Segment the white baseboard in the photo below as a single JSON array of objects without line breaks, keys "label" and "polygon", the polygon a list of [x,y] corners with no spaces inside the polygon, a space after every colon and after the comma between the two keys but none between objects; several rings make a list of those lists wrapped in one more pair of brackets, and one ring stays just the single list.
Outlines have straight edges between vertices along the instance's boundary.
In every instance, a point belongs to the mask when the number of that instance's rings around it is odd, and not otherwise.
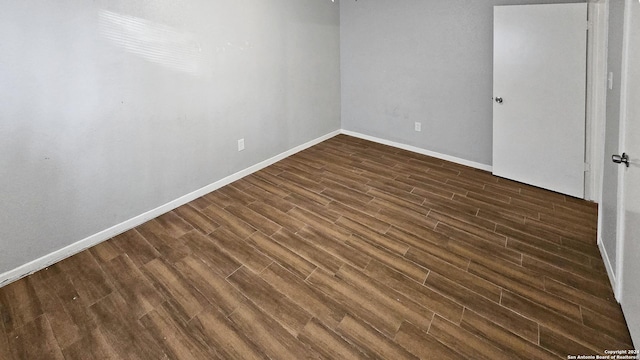
[{"label": "white baseboard", "polygon": [[413,146],[404,144],[367,135],[343,129],[341,132],[343,134],[378,143],[425,155],[448,161],[462,165],[491,172],[492,170],[492,166],[471,161],[448,155]]},{"label": "white baseboard", "polygon": [[7,272],[0,274],[0,287],[4,286],[21,278],[36,272],[73,255],[131,229],[148,221],[224,186],[262,169],[285,158],[335,136],[341,133],[341,130],[337,130],[286,151],[271,158],[249,167],[206,186],[167,203],[81,240]]},{"label": "white baseboard", "polygon": [[602,258],[614,293],[618,293],[616,291],[616,278],[615,273],[611,264],[610,260],[603,242],[600,238],[598,241],[598,247],[600,251],[601,255]]},{"label": "white baseboard", "polygon": [[[315,139],[226,177],[213,183],[160,206],[67,246],[16,268],[0,274],[0,287],[33,273],[120,234],[187,203],[266,167],[298,152],[308,148],[339,134],[343,134],[406,150],[487,171],[491,171],[491,166],[470,161],[416,147],[374,137],[347,130],[337,130]],[[609,272],[611,278],[610,264],[605,260]]]}]

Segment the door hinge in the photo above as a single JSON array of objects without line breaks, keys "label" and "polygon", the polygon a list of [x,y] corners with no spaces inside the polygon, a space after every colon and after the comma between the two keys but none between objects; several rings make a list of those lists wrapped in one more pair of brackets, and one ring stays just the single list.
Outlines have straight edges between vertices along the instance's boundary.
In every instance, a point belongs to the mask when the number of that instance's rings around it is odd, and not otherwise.
[{"label": "door hinge", "polygon": [[587,21],[587,30],[591,30],[593,27],[593,21]]},{"label": "door hinge", "polygon": [[590,163],[584,163],[584,170],[585,172],[589,172],[591,169]]}]

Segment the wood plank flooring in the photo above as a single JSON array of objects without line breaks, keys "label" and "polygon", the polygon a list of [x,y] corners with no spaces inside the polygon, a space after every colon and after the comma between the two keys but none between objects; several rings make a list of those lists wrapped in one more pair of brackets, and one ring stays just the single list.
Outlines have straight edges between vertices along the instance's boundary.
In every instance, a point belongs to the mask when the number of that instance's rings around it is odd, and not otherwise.
[{"label": "wood plank flooring", "polygon": [[568,355],[599,355],[606,349],[628,349],[633,347],[622,313],[615,301],[596,244],[596,205],[496,177],[489,173],[350,137],[340,135],[277,163],[92,248],[0,289],[0,359],[287,359],[566,359]]}]

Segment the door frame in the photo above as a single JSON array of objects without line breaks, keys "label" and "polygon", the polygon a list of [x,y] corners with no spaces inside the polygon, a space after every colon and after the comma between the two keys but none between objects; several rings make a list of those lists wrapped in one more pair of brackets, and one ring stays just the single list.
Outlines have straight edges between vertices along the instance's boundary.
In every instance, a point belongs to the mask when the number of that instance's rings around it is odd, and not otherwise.
[{"label": "door frame", "polygon": [[599,204],[597,232],[597,243],[612,287],[617,299],[619,299],[618,291],[620,280],[618,276],[620,267],[620,249],[619,232],[616,236],[616,269],[612,266],[610,258],[605,249],[602,237],[603,221],[602,211],[604,166],[607,156],[605,152],[606,107],[607,95],[607,63],[609,16],[609,0],[594,0],[589,2],[589,44],[592,48],[588,53],[589,65],[588,70],[592,80],[588,83],[587,130],[587,163],[591,164],[591,171],[586,173],[588,194],[586,193],[585,199],[594,201]]},{"label": "door frame", "polygon": [[[603,171],[604,161],[608,160],[604,153],[606,116],[607,72],[608,33],[609,21],[609,0],[588,0],[589,23],[588,27],[587,76],[587,95],[585,149],[585,163],[589,165],[585,172],[585,199],[602,205],[603,185]],[[616,258],[616,269],[613,268],[604,249],[601,232],[603,225],[602,212],[598,210],[597,242],[616,298],[619,302],[621,295],[621,276],[615,276],[621,274],[623,261],[622,257],[623,247],[624,215],[620,216],[623,203],[623,178],[619,176],[618,192],[617,196],[619,216],[617,221]],[[624,139],[624,127],[626,122],[626,78],[628,74],[628,43],[623,34],[623,52],[621,102],[621,115],[620,138]],[[624,32],[628,32],[628,13],[625,11],[625,19]],[[623,139],[619,147],[625,146]]]},{"label": "door frame", "polygon": [[[607,86],[607,60],[609,5],[609,0],[591,0],[588,4],[588,10],[589,24],[588,28],[587,79],[586,140],[585,163],[589,164],[585,176],[585,199],[601,204],[602,200],[603,168],[604,154]],[[598,239],[600,239],[600,225],[599,221],[598,226]]]},{"label": "door frame", "polygon": [[[608,29],[609,25],[609,0],[588,0],[587,74],[587,95],[585,146],[585,162],[587,166],[585,173],[585,199],[602,205],[603,185],[603,169],[605,158],[604,150],[605,140],[606,112],[607,78]],[[615,276],[620,270],[622,262],[620,258],[621,250],[621,242],[616,238],[617,254],[617,266],[614,270],[604,249],[602,238],[602,212],[598,211],[597,242],[610,280],[617,299],[620,299],[620,278]],[[622,97],[626,94],[626,89],[623,89]],[[623,78],[627,73],[622,73]]]},{"label": "door frame", "polygon": [[[605,162],[611,154],[604,154],[607,84],[606,86],[609,13],[609,0],[591,0],[589,4],[590,37],[589,45],[593,46],[588,55],[590,63],[588,70],[593,80],[588,85],[587,129],[589,129],[587,136],[587,153],[590,158],[586,161],[591,164],[591,171],[588,175],[590,193],[586,199],[602,204],[603,184],[603,167]],[[604,248],[601,233],[603,225],[602,211],[598,212],[597,241],[617,302],[621,300],[622,292],[623,262],[625,221],[624,208],[625,203],[624,190],[624,167],[619,166],[618,173],[616,235],[616,266],[614,270]],[[625,8],[623,30],[621,80],[619,142],[619,154],[625,147],[625,134],[627,119],[628,90],[627,89],[629,70],[628,64],[629,48],[628,34],[630,30],[630,14],[627,10],[632,0],[625,0]]]},{"label": "door frame", "polygon": [[[618,153],[624,152],[626,145],[626,131],[628,116],[627,108],[628,104],[629,52],[630,41],[629,40],[629,34],[631,30],[631,13],[630,9],[632,0],[625,0],[623,32],[622,57],[621,76],[620,115],[619,138],[619,146]],[[616,226],[616,232],[617,236],[616,243],[616,273],[615,284],[613,288],[616,299],[620,302],[623,290],[622,281],[624,276],[623,272],[625,233],[625,166],[618,166],[617,210],[618,214]]]}]

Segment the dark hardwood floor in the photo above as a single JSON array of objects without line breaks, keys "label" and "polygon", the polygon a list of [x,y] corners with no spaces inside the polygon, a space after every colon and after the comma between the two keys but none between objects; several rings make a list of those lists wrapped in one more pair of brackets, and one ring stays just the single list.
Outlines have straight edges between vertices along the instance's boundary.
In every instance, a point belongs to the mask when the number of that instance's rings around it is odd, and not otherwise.
[{"label": "dark hardwood floor", "polygon": [[608,349],[630,349],[632,345],[621,310],[615,301],[596,243],[596,205],[496,177],[489,173],[350,137],[340,135],[288,158],[81,253],[0,289],[0,359],[379,359],[566,359],[568,355],[592,355]]}]

